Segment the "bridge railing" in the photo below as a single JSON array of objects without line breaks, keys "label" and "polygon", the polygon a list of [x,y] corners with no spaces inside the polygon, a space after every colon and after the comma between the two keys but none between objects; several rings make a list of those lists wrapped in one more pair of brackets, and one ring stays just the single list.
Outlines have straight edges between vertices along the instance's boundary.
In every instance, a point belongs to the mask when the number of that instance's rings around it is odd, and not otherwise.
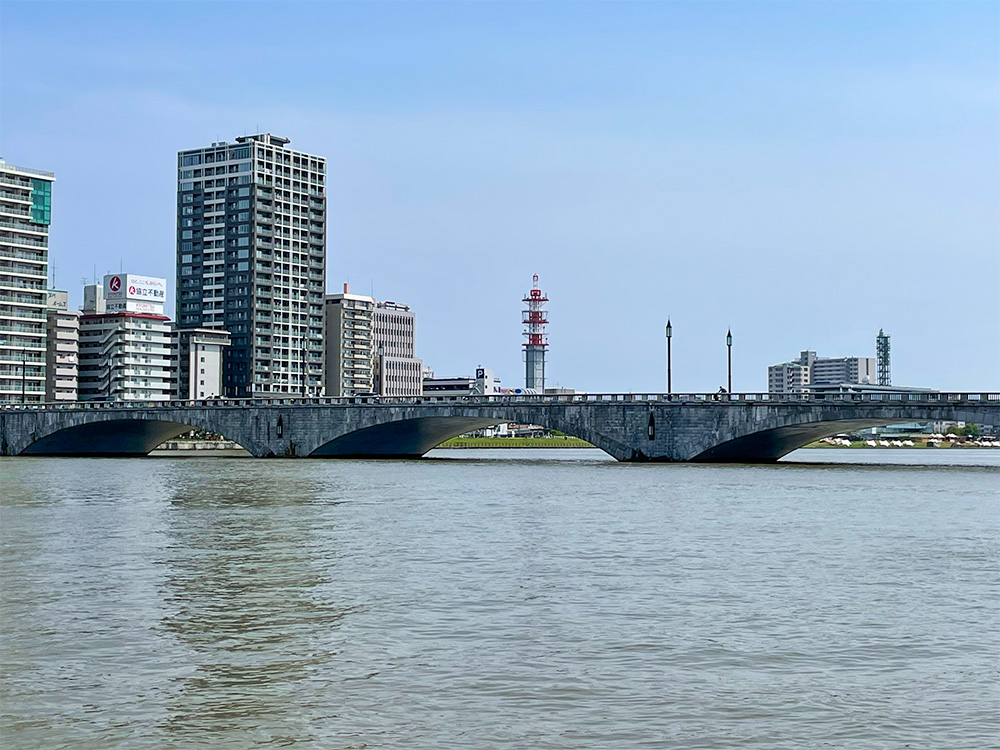
[{"label": "bridge railing", "polygon": [[62,401],[30,404],[0,403],[0,410],[29,411],[38,410],[113,410],[196,408],[217,408],[343,406],[459,405],[478,406],[501,405],[590,404],[614,402],[625,403],[644,402],[669,405],[723,404],[742,405],[812,404],[931,405],[1000,405],[1000,392],[914,392],[813,393],[616,393],[453,395],[274,398],[131,401],[92,401],[74,402]]}]

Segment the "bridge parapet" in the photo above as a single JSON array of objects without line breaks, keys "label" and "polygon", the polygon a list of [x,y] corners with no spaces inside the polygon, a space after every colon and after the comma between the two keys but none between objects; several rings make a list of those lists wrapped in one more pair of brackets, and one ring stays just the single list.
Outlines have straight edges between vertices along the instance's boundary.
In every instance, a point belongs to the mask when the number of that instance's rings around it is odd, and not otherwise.
[{"label": "bridge parapet", "polygon": [[879,404],[950,405],[1000,403],[1000,392],[913,392],[864,393],[807,393],[630,393],[532,394],[506,394],[483,396],[388,396],[318,397],[137,401],[63,401],[27,404],[0,403],[0,410],[48,410],[166,408],[190,408],[322,406],[457,404],[476,406],[526,404],[633,403],[637,402],[679,405],[698,404],[848,404],[871,403]]}]

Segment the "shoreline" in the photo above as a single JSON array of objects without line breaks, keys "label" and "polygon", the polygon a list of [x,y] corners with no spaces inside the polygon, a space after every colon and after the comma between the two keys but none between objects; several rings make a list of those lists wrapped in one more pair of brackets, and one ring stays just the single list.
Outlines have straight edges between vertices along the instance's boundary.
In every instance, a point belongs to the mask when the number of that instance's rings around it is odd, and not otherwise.
[{"label": "shoreline", "polygon": [[[570,437],[553,437],[549,438],[452,438],[437,446],[432,450],[507,449],[584,449],[597,447],[581,439]],[[245,449],[231,441],[170,440],[151,451],[150,456],[199,456],[238,457],[251,455]],[[1000,446],[977,445],[971,442],[959,442],[943,441],[936,445],[929,444],[929,441],[917,441],[912,445],[869,445],[864,442],[855,441],[848,445],[818,441],[801,447],[811,449],[853,450],[888,449],[899,450],[996,448]]]}]

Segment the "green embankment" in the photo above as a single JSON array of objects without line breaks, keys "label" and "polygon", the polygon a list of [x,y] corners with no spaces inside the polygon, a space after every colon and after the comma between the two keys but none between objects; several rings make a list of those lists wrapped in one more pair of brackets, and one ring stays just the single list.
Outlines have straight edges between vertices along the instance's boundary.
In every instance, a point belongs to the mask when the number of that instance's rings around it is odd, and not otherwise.
[{"label": "green embankment", "polygon": [[588,448],[593,447],[589,442],[573,437],[561,437],[531,438],[498,437],[490,438],[452,438],[437,447],[439,448]]}]

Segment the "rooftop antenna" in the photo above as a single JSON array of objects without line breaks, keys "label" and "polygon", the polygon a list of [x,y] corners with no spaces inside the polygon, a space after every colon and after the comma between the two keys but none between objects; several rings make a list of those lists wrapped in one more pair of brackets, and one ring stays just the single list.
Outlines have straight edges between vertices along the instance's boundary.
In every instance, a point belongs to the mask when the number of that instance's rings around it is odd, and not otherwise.
[{"label": "rooftop antenna", "polygon": [[56,272],[57,268],[54,262],[50,264],[51,270],[51,288],[55,289],[56,285]]}]

